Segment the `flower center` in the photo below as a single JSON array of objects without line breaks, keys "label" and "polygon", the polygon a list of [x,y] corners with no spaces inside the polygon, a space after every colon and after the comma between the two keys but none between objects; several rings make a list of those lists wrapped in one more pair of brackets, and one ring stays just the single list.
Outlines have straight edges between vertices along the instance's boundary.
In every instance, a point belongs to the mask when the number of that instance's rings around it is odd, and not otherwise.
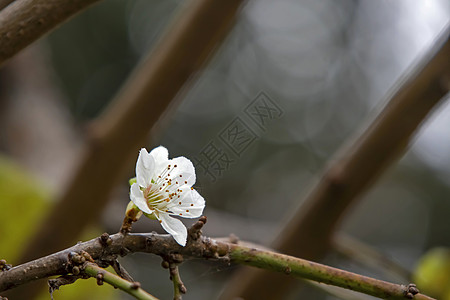
[{"label": "flower center", "polygon": [[168,167],[164,168],[160,174],[160,175],[152,179],[150,184],[146,187],[140,187],[147,202],[148,207],[158,212],[164,212],[172,214],[171,208],[178,205],[183,204],[180,200],[181,195],[183,192],[179,187],[184,184],[187,184],[187,181],[182,181],[184,179],[180,173],[176,178],[172,179],[170,173],[172,171],[178,166],[176,165],[168,165]]},{"label": "flower center", "polygon": [[148,206],[151,208],[155,208],[159,203],[163,202],[164,196],[155,184],[151,184],[143,190],[143,194],[145,198],[147,201]]}]

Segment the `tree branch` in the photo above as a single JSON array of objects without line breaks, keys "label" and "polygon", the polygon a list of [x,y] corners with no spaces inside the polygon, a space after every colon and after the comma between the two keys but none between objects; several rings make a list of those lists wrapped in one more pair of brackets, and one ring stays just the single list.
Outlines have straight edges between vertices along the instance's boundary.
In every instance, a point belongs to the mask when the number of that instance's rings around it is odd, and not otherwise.
[{"label": "tree branch", "polygon": [[[407,286],[390,283],[301,259],[269,251],[216,240],[206,237],[200,237],[196,239],[190,239],[185,247],[178,245],[170,235],[161,235],[153,233],[137,234],[130,234],[124,235],[119,233],[110,236],[110,243],[106,246],[101,237],[82,243],[56,253],[12,268],[7,271],[0,272],[0,292],[7,290],[38,279],[56,275],[66,275],[72,272],[75,267],[73,263],[75,257],[78,263],[84,263],[81,256],[86,257],[87,253],[95,261],[108,261],[111,257],[124,256],[131,253],[139,252],[152,253],[167,259],[168,253],[177,256],[177,262],[181,261],[180,257],[218,260],[227,263],[238,263],[281,273],[296,278],[308,279],[353,290],[386,299],[404,299],[408,293],[415,294],[413,299],[422,300],[433,298],[418,293],[414,286]],[[99,273],[96,268],[90,268],[89,275],[94,276]],[[173,277],[178,289],[181,281]],[[170,272],[173,276],[177,272]]]},{"label": "tree branch", "polygon": [[[408,75],[392,95],[384,108],[357,138],[346,144],[331,160],[321,179],[311,190],[296,212],[283,227],[272,245],[273,248],[288,254],[314,260],[322,258],[330,247],[333,234],[350,206],[370,187],[381,174],[405,152],[416,131],[427,116],[446,94],[449,88],[448,79],[450,75],[450,44],[449,40],[450,24],[442,33],[432,48]],[[250,300],[266,298],[271,299],[284,297],[280,293],[289,291],[289,287],[293,282],[275,274],[246,269],[236,273],[230,282],[221,299],[232,299],[239,297]],[[298,241],[307,241],[307,243],[298,243]]]},{"label": "tree branch", "polygon": [[13,1],[2,1],[3,8],[0,12],[0,66],[9,58],[10,58],[45,34],[70,18],[76,14],[99,0],[17,0]]},{"label": "tree branch", "polygon": [[7,6],[11,3],[15,1],[16,0],[0,0],[0,10],[1,10]]}]

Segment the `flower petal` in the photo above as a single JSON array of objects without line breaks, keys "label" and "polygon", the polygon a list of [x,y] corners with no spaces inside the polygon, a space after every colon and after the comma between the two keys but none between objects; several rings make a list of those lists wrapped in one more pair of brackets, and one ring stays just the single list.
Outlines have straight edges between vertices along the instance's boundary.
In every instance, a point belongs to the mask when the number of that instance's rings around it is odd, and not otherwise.
[{"label": "flower petal", "polygon": [[186,184],[190,187],[194,185],[196,181],[195,169],[191,161],[188,159],[184,157],[179,157],[172,159],[168,162],[173,166],[175,166],[170,173],[170,177],[173,181],[177,180],[181,182],[183,183],[181,184]]},{"label": "flower petal", "polygon": [[140,151],[136,165],[136,171],[137,183],[142,187],[146,187],[150,184],[155,172],[155,162],[153,156],[150,155],[144,147]]},{"label": "flower petal", "polygon": [[161,223],[162,227],[170,234],[172,235],[176,242],[182,246],[186,246],[187,234],[187,230],[183,223],[179,220],[171,217],[167,214],[163,213],[160,213],[159,216]]},{"label": "flower petal", "polygon": [[130,188],[130,198],[133,203],[142,211],[149,214],[153,213],[153,211],[149,208],[142,192],[140,189],[139,185],[137,183],[133,183],[131,187]]},{"label": "flower petal", "polygon": [[167,208],[176,215],[180,215],[186,218],[196,218],[201,216],[203,212],[205,205],[205,199],[195,190],[191,190],[190,188],[187,190],[183,190],[184,196],[179,198],[175,198]]},{"label": "flower petal", "polygon": [[158,175],[163,169],[167,168],[169,159],[168,160],[168,155],[169,155],[168,151],[165,147],[161,146],[158,146],[151,151],[150,154],[153,158],[155,162],[155,174]]}]

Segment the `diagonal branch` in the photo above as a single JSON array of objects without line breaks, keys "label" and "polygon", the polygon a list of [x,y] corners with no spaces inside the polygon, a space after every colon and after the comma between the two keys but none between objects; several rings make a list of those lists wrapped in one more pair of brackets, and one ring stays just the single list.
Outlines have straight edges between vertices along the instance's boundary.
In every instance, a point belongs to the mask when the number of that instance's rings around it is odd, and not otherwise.
[{"label": "diagonal branch", "polygon": [[134,282],[134,280],[125,268],[121,266],[117,259],[115,259],[110,263],[117,275],[122,278],[129,281]]},{"label": "diagonal branch", "polygon": [[100,0],[5,0],[1,0],[0,5],[0,65],[10,58],[45,34],[92,4]]},{"label": "diagonal branch", "polygon": [[0,0],[0,10],[1,10],[7,6],[11,3],[15,1],[16,0]]},{"label": "diagonal branch", "polygon": [[[12,268],[7,271],[0,272],[0,291],[4,291],[37,279],[57,275],[66,275],[78,267],[74,265],[75,257],[80,256],[76,263],[84,263],[81,256],[100,261],[108,257],[120,255],[124,256],[131,253],[140,252],[150,253],[165,257],[170,253],[187,258],[194,258],[214,260],[226,263],[238,263],[284,274],[285,278],[291,277],[312,280],[353,290],[384,299],[403,299],[414,296],[416,300],[431,300],[432,298],[419,293],[414,285],[404,286],[364,276],[294,257],[269,251],[216,240],[205,237],[200,237],[195,240],[190,239],[185,247],[178,245],[170,235],[161,235],[154,233],[123,235],[119,233],[110,236],[111,242],[107,245],[101,242],[101,237],[82,243],[56,253]],[[178,272],[175,265],[170,265],[172,278],[175,286],[181,292],[186,291],[179,277]],[[91,276],[97,276],[98,270],[94,268],[87,273]],[[117,280],[126,281],[128,288],[131,283],[117,276]],[[96,266],[89,262],[87,266]],[[101,276],[100,280],[105,280],[105,276]]]},{"label": "diagonal branch", "polygon": [[[333,234],[348,209],[376,180],[380,175],[404,153],[418,128],[432,110],[448,92],[450,73],[450,44],[448,40],[450,29],[449,25],[428,53],[391,96],[385,107],[356,139],[343,147],[339,153],[332,158],[320,181],[312,188],[301,206],[284,226],[272,246],[283,253],[314,260],[322,258],[329,248]],[[287,292],[292,281],[277,275],[251,270],[243,270],[236,274],[221,299],[233,299],[238,296],[246,299],[281,298],[282,291]],[[308,241],[301,244],[297,241]]]},{"label": "diagonal branch", "polygon": [[393,278],[399,279],[399,278],[408,280],[412,278],[412,272],[385,254],[358,240],[350,236],[343,234],[338,234],[333,241],[333,250],[344,257],[366,267],[370,267],[381,271]]}]

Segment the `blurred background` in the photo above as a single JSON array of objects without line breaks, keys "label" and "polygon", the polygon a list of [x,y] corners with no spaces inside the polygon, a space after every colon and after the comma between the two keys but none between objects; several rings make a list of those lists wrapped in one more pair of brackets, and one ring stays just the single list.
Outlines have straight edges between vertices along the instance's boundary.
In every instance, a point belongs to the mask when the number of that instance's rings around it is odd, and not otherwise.
[{"label": "blurred background", "polygon": [[[381,108],[385,96],[394,85],[429,48],[432,42],[450,20],[450,4],[447,0],[411,1],[331,0],[273,1],[248,1],[230,34],[204,71],[196,76],[194,83],[179,96],[181,103],[173,112],[165,117],[143,147],[150,149],[161,144],[168,148],[171,158],[182,155],[192,159],[197,168],[197,188],[206,199],[208,222],[204,231],[208,236],[221,237],[234,233],[241,239],[266,245],[273,239],[278,227],[299,204],[302,196],[314,182],[333,153],[364,124],[366,119]],[[90,8],[8,62],[0,71],[0,256],[13,264],[25,241],[70,178],[82,147],[86,128],[103,110],[140,59],[155,44],[174,15],[186,2],[171,0],[106,0]],[[430,248],[450,245],[450,103],[444,103],[433,114],[423,127],[409,152],[391,168],[349,214],[342,227],[343,232],[379,250],[408,270],[413,270],[419,258]],[[215,299],[236,267],[190,260],[181,266],[181,274],[188,289],[185,299]],[[172,287],[166,270],[160,268],[160,257],[136,254],[122,259],[122,263],[149,292],[162,299],[172,298]],[[128,182],[116,188],[102,219],[80,239],[90,239],[105,231],[112,233],[119,229],[128,199]],[[337,254],[331,254],[326,263],[364,274],[397,281],[376,270],[370,270]],[[93,299],[91,292],[82,295],[78,285],[94,290],[83,282],[55,291],[55,299]],[[125,294],[108,287],[95,288],[96,299],[130,299]],[[292,297],[312,299],[336,299],[320,291],[305,289]],[[229,141],[224,133],[235,128],[246,129],[246,135],[236,144]],[[136,231],[162,231],[156,222],[141,220],[135,227]],[[129,177],[134,177],[134,165],[129,165]]]}]

